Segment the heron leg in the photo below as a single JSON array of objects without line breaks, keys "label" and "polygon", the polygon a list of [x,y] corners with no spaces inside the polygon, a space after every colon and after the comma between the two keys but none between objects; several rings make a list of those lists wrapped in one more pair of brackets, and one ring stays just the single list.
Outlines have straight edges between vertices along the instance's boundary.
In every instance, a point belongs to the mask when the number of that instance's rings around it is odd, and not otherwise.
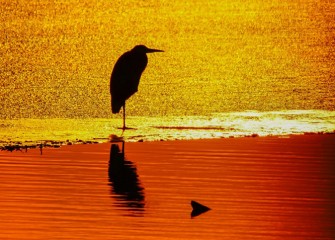
[{"label": "heron leg", "polygon": [[125,108],[125,104],[124,102],[123,109],[123,130],[127,129],[126,128],[125,117],[126,119]]}]

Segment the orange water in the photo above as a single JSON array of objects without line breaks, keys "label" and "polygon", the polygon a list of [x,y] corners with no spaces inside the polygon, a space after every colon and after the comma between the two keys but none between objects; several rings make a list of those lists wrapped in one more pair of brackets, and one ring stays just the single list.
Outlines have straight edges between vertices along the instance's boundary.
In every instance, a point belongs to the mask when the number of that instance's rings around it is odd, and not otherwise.
[{"label": "orange water", "polygon": [[[181,142],[151,142],[125,145],[127,163],[124,167],[130,175],[118,176],[110,178],[108,174],[109,161],[115,161],[115,156],[110,159],[110,144],[88,146],[83,152],[79,146],[64,147],[60,150],[54,149],[45,149],[42,156],[36,151],[8,153],[0,152],[1,181],[0,212],[0,239],[7,239],[214,239],[288,239],[318,239],[329,240],[334,239],[334,199],[333,152],[334,136],[312,136],[314,143],[298,137],[290,138],[269,138],[265,140],[257,138],[234,139],[193,143],[186,145]],[[213,209],[208,212],[192,219],[190,200],[195,200]]]}]

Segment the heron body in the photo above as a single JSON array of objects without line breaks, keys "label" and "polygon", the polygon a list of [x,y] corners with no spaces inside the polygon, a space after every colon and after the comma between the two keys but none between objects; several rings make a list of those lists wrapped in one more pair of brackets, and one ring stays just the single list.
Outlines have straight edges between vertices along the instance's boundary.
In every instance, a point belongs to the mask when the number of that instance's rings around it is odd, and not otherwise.
[{"label": "heron body", "polygon": [[146,53],[157,52],[163,52],[162,50],[150,49],[143,45],[137,45],[131,50],[127,52],[120,56],[115,65],[112,72],[110,81],[110,85],[111,103],[112,113],[119,113],[122,106],[123,108],[123,121],[124,119],[123,129],[125,129],[125,103],[128,98],[138,91],[139,82],[142,74],[146,67],[148,62],[148,59]]}]

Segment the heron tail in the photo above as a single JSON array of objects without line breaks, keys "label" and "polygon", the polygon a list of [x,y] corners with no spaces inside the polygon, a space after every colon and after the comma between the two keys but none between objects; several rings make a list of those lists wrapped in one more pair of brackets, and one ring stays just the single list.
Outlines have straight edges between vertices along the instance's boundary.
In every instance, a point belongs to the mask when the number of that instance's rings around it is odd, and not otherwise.
[{"label": "heron tail", "polygon": [[121,103],[114,101],[111,100],[111,109],[113,114],[118,113],[119,113],[121,108],[124,104],[125,103]]}]

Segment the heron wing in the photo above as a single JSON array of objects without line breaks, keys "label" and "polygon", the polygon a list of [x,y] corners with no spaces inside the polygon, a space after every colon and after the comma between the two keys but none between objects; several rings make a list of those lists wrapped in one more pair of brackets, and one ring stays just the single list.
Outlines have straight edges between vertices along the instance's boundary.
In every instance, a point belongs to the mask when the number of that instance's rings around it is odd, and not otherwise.
[{"label": "heron wing", "polygon": [[121,108],[125,103],[126,100],[132,95],[137,92],[140,79],[141,75],[144,70],[146,66],[147,62],[146,55],[144,59],[139,59],[139,57],[135,55],[131,52],[127,52],[121,56],[117,61],[112,72],[110,83],[110,91],[112,98],[112,112],[115,113],[119,112]]}]

